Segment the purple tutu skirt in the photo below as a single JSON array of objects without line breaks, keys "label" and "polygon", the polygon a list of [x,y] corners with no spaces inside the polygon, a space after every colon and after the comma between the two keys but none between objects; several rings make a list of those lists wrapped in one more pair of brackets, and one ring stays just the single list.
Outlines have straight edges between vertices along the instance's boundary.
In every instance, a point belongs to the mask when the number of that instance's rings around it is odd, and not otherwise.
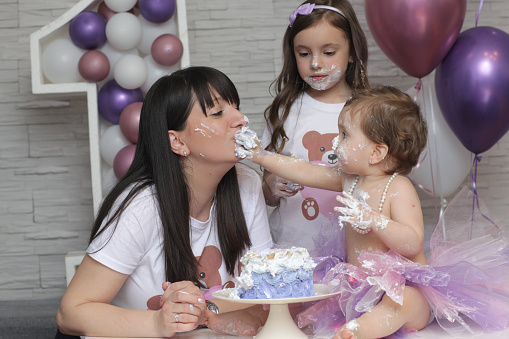
[{"label": "purple tutu skirt", "polygon": [[[449,204],[429,241],[428,265],[422,265],[411,261],[391,250],[385,253],[377,251],[362,254],[359,259],[362,265],[358,267],[341,261],[326,272],[314,275],[323,278],[315,282],[328,285],[341,294],[306,306],[297,318],[300,328],[311,325],[315,334],[331,332],[343,323],[352,320],[369,311],[378,303],[385,294],[399,304],[403,304],[403,292],[406,285],[419,288],[427,299],[435,319],[442,328],[455,337],[467,332],[471,333],[503,330],[509,327],[509,245],[508,232],[489,218],[487,209],[481,201],[473,209],[474,194],[465,187]],[[406,334],[401,329],[393,336],[398,337]]]}]

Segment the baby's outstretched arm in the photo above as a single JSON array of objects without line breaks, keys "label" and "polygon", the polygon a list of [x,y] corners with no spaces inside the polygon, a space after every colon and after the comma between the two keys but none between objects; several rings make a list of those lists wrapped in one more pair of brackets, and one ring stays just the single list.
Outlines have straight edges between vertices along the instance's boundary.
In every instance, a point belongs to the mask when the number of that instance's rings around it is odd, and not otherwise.
[{"label": "baby's outstretched arm", "polygon": [[347,222],[355,226],[362,232],[366,232],[373,231],[380,240],[384,242],[386,246],[406,257],[410,258],[415,256],[422,252],[424,233],[423,220],[420,202],[416,192],[410,181],[406,177],[399,176],[392,184],[385,200],[385,208],[382,213],[353,197],[352,195],[345,192],[336,199],[345,206],[341,207],[335,207],[335,211],[342,213],[338,218],[340,222]]},{"label": "baby's outstretched arm", "polygon": [[279,176],[304,186],[312,187],[336,191],[342,191],[342,185],[341,174],[338,167],[328,167],[310,163],[304,160],[263,150],[257,140],[256,135],[246,138],[249,134],[249,130],[243,130],[248,126],[244,126],[243,129],[236,134],[236,147],[235,151],[237,156],[242,158],[246,158]]}]

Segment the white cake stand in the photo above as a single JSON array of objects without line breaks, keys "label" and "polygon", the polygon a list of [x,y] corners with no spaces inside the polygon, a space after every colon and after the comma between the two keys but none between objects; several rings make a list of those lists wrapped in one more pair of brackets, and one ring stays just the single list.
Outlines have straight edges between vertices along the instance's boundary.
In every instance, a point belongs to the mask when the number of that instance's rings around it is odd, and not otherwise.
[{"label": "white cake stand", "polygon": [[274,299],[234,299],[229,296],[233,289],[225,289],[217,291],[213,293],[214,297],[232,302],[251,304],[270,304],[269,316],[263,328],[255,337],[257,339],[306,339],[309,337],[303,332],[302,332],[294,322],[291,316],[288,305],[292,303],[300,303],[324,299],[340,293],[340,292],[331,293],[329,286],[325,285],[315,284],[314,289],[315,295],[309,297]]}]

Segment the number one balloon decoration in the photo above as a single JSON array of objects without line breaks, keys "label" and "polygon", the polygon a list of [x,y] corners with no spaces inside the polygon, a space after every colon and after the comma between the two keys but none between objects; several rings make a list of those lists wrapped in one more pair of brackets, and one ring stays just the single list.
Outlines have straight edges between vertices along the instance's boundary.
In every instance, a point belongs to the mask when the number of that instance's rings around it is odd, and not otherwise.
[{"label": "number one balloon decoration", "polygon": [[[40,75],[33,66],[33,83],[34,93],[58,92],[58,88],[63,92],[82,91],[85,83],[95,83],[93,99],[96,99],[97,111],[102,119],[100,123],[101,135],[97,143],[102,160],[94,161],[102,163],[98,172],[102,180],[102,191],[111,187],[113,183],[103,181],[122,177],[129,167],[133,159],[137,141],[141,108],[145,93],[157,79],[178,69],[184,50],[184,45],[178,36],[175,15],[178,3],[185,10],[185,3],[180,0],[81,0],[78,4],[53,23],[42,28],[31,36],[31,45],[40,53],[33,53],[32,58],[40,58]],[[94,169],[92,169],[94,201],[94,209],[98,206],[94,181]],[[179,18],[184,23],[179,27],[185,27],[185,15]],[[46,91],[39,90],[46,85]],[[93,121],[89,119],[89,124],[93,126]],[[91,140],[91,155],[93,146]],[[90,93],[90,86],[86,91]]]}]

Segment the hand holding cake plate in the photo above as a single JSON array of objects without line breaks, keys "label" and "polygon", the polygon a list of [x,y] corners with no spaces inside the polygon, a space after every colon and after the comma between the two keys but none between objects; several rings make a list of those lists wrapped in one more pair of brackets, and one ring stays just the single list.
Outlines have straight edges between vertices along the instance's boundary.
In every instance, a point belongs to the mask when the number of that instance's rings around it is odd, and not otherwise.
[{"label": "hand holding cake plate", "polygon": [[268,318],[263,328],[255,337],[257,339],[271,339],[275,338],[282,339],[307,339],[308,337],[305,333],[300,330],[291,317],[288,304],[295,303],[300,303],[324,299],[339,294],[339,292],[330,292],[331,288],[327,285],[314,284],[314,288],[315,296],[275,299],[240,299],[231,297],[232,289],[225,289],[214,292],[213,297],[231,302],[253,304],[270,304],[270,310]]}]

